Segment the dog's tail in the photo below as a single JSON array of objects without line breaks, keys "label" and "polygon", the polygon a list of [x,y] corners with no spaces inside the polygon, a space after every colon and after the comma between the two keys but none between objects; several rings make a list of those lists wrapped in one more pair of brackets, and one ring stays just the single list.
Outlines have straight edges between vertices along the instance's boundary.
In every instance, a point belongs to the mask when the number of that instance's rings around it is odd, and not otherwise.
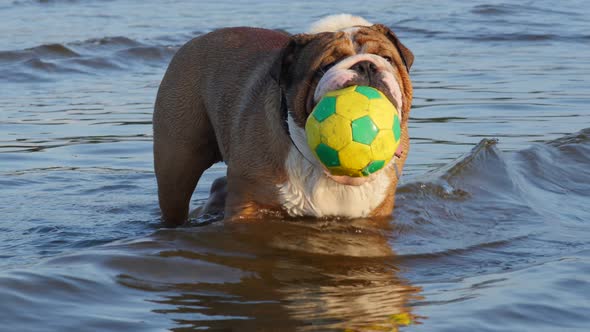
[{"label": "dog's tail", "polygon": [[350,14],[338,14],[334,15],[327,16],[317,21],[310,26],[307,33],[333,32],[338,31],[357,26],[371,26],[372,24],[365,19],[359,16],[354,16]]}]

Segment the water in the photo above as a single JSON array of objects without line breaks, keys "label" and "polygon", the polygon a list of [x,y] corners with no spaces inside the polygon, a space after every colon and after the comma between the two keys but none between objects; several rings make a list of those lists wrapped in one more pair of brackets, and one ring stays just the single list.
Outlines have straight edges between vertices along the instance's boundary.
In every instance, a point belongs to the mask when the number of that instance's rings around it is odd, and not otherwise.
[{"label": "water", "polygon": [[[395,3],[377,0],[359,9],[358,1],[340,1],[337,7],[326,2],[219,1],[202,3],[186,0],[142,1],[17,0],[0,3],[0,255],[0,330],[43,331],[146,331],[208,329],[215,330],[345,330],[466,331],[590,331],[590,128],[590,19],[590,7],[583,1],[500,2],[496,1],[416,1]],[[186,40],[221,26],[250,25],[300,32],[317,18],[335,12],[352,12],[391,26],[417,57],[412,72],[415,94],[410,130],[412,147],[392,220],[264,221],[232,225],[196,221],[193,226],[173,230],[160,228],[151,150],[151,114],[156,91],[171,56]],[[200,182],[193,200],[195,206],[205,201],[210,183],[225,170],[218,164]]]}]

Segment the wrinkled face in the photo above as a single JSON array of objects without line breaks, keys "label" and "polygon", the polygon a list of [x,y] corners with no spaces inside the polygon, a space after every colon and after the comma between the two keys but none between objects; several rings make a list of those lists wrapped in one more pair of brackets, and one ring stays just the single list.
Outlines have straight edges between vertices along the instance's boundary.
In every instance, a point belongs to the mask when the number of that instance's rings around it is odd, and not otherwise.
[{"label": "wrinkled face", "polygon": [[[374,25],[370,27],[355,27],[337,32],[329,32],[312,35],[295,35],[283,53],[280,81],[281,86],[285,94],[289,112],[288,122],[290,134],[297,147],[308,160],[316,160],[306,144],[304,127],[307,118],[325,93],[353,85],[361,85],[370,86],[383,92],[396,107],[402,120],[402,140],[407,138],[406,125],[411,105],[412,89],[408,71],[413,61],[413,54],[401,44],[393,32],[383,25]],[[348,184],[358,184],[369,179],[339,179]]]}]

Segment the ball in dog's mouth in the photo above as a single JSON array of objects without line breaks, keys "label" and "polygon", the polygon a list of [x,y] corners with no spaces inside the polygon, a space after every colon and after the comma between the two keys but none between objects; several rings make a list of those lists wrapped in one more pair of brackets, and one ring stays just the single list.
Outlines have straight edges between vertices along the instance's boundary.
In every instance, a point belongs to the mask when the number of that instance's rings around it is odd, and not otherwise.
[{"label": "ball in dog's mouth", "polygon": [[355,85],[326,93],[316,105],[307,120],[305,128],[308,145],[325,170],[327,176],[338,183],[350,185],[360,185],[374,178],[373,174],[389,166],[399,145],[401,137],[400,122],[397,109],[382,92],[371,87]]}]

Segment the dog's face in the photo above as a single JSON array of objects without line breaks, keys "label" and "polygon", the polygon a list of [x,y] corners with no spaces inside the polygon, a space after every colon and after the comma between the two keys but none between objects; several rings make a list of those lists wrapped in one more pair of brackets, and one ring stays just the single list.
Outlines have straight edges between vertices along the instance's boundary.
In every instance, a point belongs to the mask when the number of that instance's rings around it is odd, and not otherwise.
[{"label": "dog's face", "polygon": [[[284,93],[289,111],[288,116],[289,132],[294,142],[307,159],[316,163],[316,167],[322,167],[315,159],[306,142],[304,129],[307,118],[325,93],[353,85],[361,85],[370,86],[383,92],[398,110],[402,123],[402,142],[408,141],[407,126],[412,98],[412,87],[409,75],[409,70],[414,58],[410,50],[405,47],[388,27],[378,24],[373,26],[353,27],[342,31],[295,35],[284,50],[280,59],[279,82]],[[374,178],[379,171],[366,178],[332,177],[336,181],[344,184],[359,185]]]}]

